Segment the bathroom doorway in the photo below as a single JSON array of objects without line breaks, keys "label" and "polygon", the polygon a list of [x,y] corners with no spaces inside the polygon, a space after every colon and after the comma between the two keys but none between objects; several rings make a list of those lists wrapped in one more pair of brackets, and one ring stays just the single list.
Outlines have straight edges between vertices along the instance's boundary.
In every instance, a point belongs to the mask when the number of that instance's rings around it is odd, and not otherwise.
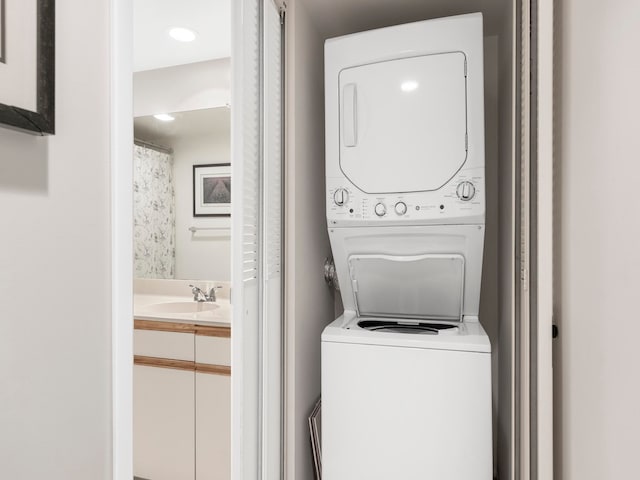
[{"label": "bathroom doorway", "polygon": [[245,2],[226,0],[133,0],[112,0],[112,63],[113,234],[113,418],[114,478],[173,479],[242,478],[260,466],[279,478],[282,461],[282,104],[281,7],[273,1]]},{"label": "bathroom doorway", "polygon": [[134,319],[133,360],[133,477],[153,480],[174,479],[231,479],[231,310],[229,296],[231,285],[231,220],[233,213],[231,159],[231,4],[230,0],[133,0],[133,315]]}]

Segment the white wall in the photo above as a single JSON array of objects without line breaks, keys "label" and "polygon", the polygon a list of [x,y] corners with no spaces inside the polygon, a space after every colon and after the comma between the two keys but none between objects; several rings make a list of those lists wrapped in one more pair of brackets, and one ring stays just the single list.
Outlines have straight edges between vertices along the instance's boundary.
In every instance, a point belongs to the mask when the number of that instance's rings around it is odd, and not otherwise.
[{"label": "white wall", "polygon": [[[486,201],[485,236],[483,258],[483,265],[479,313],[479,319],[490,339],[492,351],[492,392],[494,421],[493,426],[495,432],[497,428],[499,369],[499,327],[500,323],[499,308],[500,299],[499,278],[499,257],[500,253],[499,234],[499,180],[498,129],[499,125],[498,106],[498,50],[499,40],[498,36],[484,37],[484,89],[485,123],[485,181]],[[497,453],[494,440],[494,457]]]},{"label": "white wall", "polygon": [[505,8],[498,48],[498,90],[500,94],[498,98],[499,138],[499,235],[500,253],[498,262],[499,270],[499,313],[500,319],[497,345],[492,344],[492,348],[499,348],[498,411],[499,416],[497,430],[494,434],[497,445],[497,473],[500,480],[515,480],[514,446],[516,441],[514,437],[514,361],[515,339],[514,302],[515,241],[514,224],[514,116],[512,111],[514,107],[513,82],[514,54],[513,9],[511,5]]},{"label": "white wall", "polygon": [[109,93],[109,1],[66,0],[57,2],[56,108],[57,134],[49,139],[0,129],[0,217],[2,221],[0,261],[0,479],[94,480],[111,478],[111,351]]},{"label": "white wall", "polygon": [[640,325],[636,306],[640,290],[637,273],[640,269],[640,226],[639,203],[634,186],[640,177],[638,150],[638,130],[640,57],[637,52],[640,41],[640,3],[635,0],[566,0],[557,6],[557,33],[556,135],[557,188],[556,297],[556,317],[560,330],[555,352],[556,432],[556,480],[589,480],[637,478],[640,423],[640,377],[638,373]]},{"label": "white wall", "polygon": [[334,319],[332,294],[323,280],[323,262],[330,254],[324,202],[324,99],[323,40],[311,19],[304,3],[297,0],[288,2],[286,29],[286,126],[287,138],[286,142],[285,205],[286,210],[285,267],[285,320],[286,324],[285,367],[286,386],[285,401],[285,476],[290,480],[313,480],[313,471],[307,419],[320,393],[320,338],[324,326]]},{"label": "white wall", "polygon": [[[193,164],[230,163],[230,130],[222,131],[216,129],[209,134],[203,135],[181,137],[173,142],[174,158],[174,173],[176,216],[176,263],[175,278],[201,280],[230,281],[231,269],[230,263],[231,257],[230,217],[212,218],[193,217]],[[223,231],[200,231],[194,234],[188,230],[190,226],[203,227],[223,227],[227,229]]]},{"label": "white wall", "polygon": [[216,108],[230,104],[231,72],[230,59],[227,58],[139,72],[134,73],[134,117],[163,113],[186,111],[208,108]]}]

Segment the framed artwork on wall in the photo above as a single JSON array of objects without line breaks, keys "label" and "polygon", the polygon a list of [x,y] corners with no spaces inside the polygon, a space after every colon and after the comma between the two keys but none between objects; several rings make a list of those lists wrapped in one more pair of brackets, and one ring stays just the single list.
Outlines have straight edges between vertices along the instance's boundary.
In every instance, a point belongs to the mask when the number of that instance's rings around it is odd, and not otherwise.
[{"label": "framed artwork on wall", "polygon": [[208,217],[231,216],[231,165],[228,163],[223,164],[193,165],[193,217]]},{"label": "framed artwork on wall", "polygon": [[0,86],[0,126],[21,130],[33,134],[50,135],[55,133],[55,0],[0,0]]}]

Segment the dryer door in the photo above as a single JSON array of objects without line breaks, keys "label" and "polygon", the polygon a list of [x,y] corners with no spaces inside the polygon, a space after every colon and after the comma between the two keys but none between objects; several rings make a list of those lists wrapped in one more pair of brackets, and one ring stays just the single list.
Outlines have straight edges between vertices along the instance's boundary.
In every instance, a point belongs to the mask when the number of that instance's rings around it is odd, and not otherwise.
[{"label": "dryer door", "polygon": [[345,69],[339,74],[340,102],[340,166],[346,177],[358,188],[367,193],[393,193],[437,190],[446,184],[465,163],[467,154],[466,58],[463,52],[452,52],[387,61]]}]

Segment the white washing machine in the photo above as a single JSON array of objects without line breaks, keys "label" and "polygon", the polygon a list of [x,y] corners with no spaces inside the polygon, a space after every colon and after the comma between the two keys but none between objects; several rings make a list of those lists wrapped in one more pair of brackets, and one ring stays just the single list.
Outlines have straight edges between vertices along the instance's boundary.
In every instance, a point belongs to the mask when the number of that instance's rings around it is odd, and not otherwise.
[{"label": "white washing machine", "polygon": [[345,313],[326,328],[322,336],[322,470],[324,480],[381,479],[491,480],[492,472],[491,345],[478,319],[485,218],[484,165],[483,39],[481,14],[472,14],[391,27],[328,40],[325,45],[326,119],[326,205],[329,232]]}]

